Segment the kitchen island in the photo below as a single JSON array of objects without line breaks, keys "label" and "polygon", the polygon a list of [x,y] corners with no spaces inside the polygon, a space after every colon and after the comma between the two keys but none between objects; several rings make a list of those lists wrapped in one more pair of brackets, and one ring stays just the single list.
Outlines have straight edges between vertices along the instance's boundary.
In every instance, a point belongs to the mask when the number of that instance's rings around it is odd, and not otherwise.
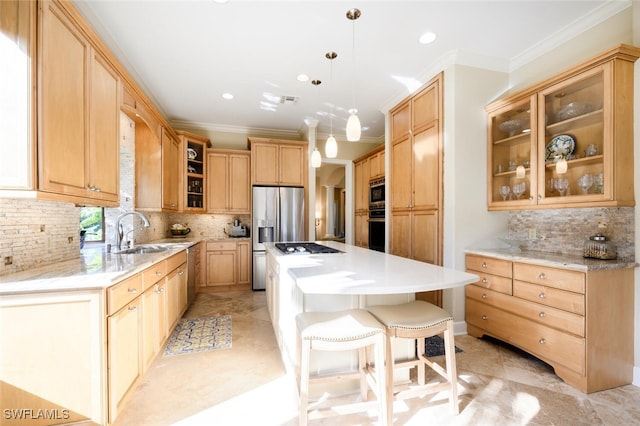
[{"label": "kitchen island", "polygon": [[[477,281],[478,277],[472,274],[332,241],[322,241],[318,243],[341,251],[334,254],[284,254],[272,244],[267,244],[267,273],[266,288],[269,311],[284,363],[289,372],[293,372],[298,365],[297,333],[294,316],[303,311],[333,311],[382,304],[399,304],[414,300],[416,292],[428,291],[458,287]],[[326,353],[321,357],[312,358],[311,370],[321,374],[355,370],[357,363],[356,352],[340,353]],[[406,341],[399,341],[393,349],[398,358],[413,357],[414,347]],[[401,380],[407,376],[400,374],[395,378]],[[354,381],[351,385],[354,390],[357,386]]]}]

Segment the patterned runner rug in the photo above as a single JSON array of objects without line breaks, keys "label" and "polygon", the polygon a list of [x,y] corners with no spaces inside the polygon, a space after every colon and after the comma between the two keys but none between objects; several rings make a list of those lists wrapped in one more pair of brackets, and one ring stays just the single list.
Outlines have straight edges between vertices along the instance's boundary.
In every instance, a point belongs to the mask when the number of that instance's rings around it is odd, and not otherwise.
[{"label": "patterned runner rug", "polygon": [[232,339],[232,329],[231,316],[227,315],[225,316],[181,319],[175,329],[167,344],[165,351],[164,356],[201,352],[211,350],[226,349],[231,347]]}]

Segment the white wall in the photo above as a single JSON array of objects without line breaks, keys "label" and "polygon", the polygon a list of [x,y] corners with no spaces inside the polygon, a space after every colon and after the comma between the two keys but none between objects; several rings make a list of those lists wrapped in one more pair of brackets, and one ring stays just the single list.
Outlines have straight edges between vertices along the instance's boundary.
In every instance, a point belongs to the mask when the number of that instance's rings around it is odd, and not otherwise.
[{"label": "white wall", "polygon": [[[507,234],[508,215],[506,212],[487,212],[487,129],[487,118],[484,107],[504,91],[508,83],[508,74],[500,72],[487,70],[461,65],[453,65],[445,69],[444,84],[444,221],[444,239],[443,266],[461,270],[465,270],[464,249],[473,246],[484,245],[492,237]],[[456,332],[466,332],[464,287],[445,291],[444,296],[444,308],[453,314],[456,324]]]}]

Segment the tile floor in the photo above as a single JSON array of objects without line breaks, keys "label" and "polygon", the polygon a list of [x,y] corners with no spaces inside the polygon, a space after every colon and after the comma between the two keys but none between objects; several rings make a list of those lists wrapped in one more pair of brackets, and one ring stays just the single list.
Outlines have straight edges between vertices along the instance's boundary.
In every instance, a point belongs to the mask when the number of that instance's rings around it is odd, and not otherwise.
[{"label": "tile floor", "polygon": [[[285,374],[269,318],[264,292],[201,293],[184,316],[193,318],[228,314],[232,316],[233,341],[232,348],[170,357],[159,355],[128,400],[115,425],[288,425],[297,425],[297,405],[295,382]],[[497,342],[462,335],[456,337],[456,345],[464,351],[457,356],[460,397],[460,415],[452,417],[445,395],[399,402],[394,405],[394,425],[625,425],[640,424],[640,388],[631,385],[586,395],[563,383],[547,365],[536,359]],[[326,419],[310,421],[309,425],[377,425],[377,412],[373,410]],[[349,395],[336,400],[350,403],[357,397]]]}]

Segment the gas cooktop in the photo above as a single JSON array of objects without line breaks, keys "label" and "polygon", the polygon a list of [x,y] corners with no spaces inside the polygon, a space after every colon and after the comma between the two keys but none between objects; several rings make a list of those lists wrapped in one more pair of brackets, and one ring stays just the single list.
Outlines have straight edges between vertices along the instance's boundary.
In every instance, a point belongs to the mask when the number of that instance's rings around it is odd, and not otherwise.
[{"label": "gas cooktop", "polygon": [[319,244],[311,242],[285,242],[283,243],[275,243],[276,248],[280,250],[284,254],[325,254],[342,253],[342,251],[326,246]]}]

